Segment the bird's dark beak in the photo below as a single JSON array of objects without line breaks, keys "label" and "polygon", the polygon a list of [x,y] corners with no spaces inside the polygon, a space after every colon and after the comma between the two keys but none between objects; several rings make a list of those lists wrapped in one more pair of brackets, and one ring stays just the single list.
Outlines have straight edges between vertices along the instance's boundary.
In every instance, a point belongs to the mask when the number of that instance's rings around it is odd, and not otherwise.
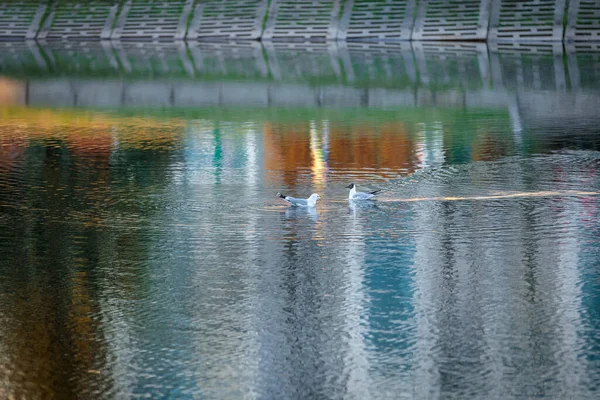
[{"label": "bird's dark beak", "polygon": [[353,185],[354,184],[351,184],[347,186],[344,188],[351,189],[352,189]]}]

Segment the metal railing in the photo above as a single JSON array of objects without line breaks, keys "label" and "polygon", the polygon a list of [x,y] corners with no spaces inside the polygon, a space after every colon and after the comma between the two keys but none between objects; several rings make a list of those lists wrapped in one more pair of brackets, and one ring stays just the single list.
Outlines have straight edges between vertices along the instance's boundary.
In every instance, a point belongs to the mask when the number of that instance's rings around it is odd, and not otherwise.
[{"label": "metal railing", "polygon": [[177,40],[215,41],[224,40],[252,40],[298,42],[357,41],[482,41],[509,42],[600,41],[600,0],[561,0],[168,0],[0,0],[0,40],[42,39],[47,40],[123,40],[155,42]]}]

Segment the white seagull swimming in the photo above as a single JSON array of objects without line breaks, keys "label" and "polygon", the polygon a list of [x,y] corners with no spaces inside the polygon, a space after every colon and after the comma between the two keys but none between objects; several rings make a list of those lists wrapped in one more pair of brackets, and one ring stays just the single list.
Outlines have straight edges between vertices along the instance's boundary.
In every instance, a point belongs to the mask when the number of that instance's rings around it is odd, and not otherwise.
[{"label": "white seagull swimming", "polygon": [[277,196],[283,199],[288,202],[291,206],[302,207],[315,207],[317,202],[321,197],[317,193],[313,193],[310,197],[306,199],[296,198],[289,196],[284,195],[278,192]]},{"label": "white seagull swimming", "polygon": [[370,192],[357,192],[356,187],[357,186],[353,183],[349,184],[346,188],[350,189],[349,196],[349,200],[366,200],[370,199],[382,191],[383,190],[377,190]]}]

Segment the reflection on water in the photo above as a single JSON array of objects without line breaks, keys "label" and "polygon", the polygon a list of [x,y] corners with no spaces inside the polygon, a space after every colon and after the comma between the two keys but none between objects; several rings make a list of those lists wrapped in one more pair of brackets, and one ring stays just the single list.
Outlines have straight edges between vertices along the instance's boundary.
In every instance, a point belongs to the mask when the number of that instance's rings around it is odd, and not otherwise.
[{"label": "reflection on water", "polygon": [[[51,77],[154,79],[198,79],[204,82],[227,80],[244,80],[255,83],[276,82],[301,82],[321,85],[342,83],[360,87],[395,89],[411,87],[427,87],[434,90],[454,88],[463,88],[472,91],[487,89],[583,90],[600,89],[600,77],[597,67],[600,55],[600,45],[596,43],[541,43],[534,44],[514,43],[489,43],[461,42],[309,43],[264,43],[254,42],[192,43],[70,42],[0,42],[0,74],[34,80]],[[376,98],[375,102],[385,103],[386,99]]]},{"label": "reflection on water", "polygon": [[[386,65],[377,62],[378,47],[368,48],[374,54],[352,70],[356,85],[345,86],[348,92],[321,91],[320,108],[285,109],[273,107],[123,110],[105,106],[103,111],[30,107],[37,80],[0,80],[0,101],[11,106],[0,109],[0,390],[0,398],[136,398],[421,398],[594,398],[600,383],[600,230],[600,137],[593,107],[597,92],[550,86],[544,74],[557,71],[543,60],[538,87],[510,93],[494,86],[494,69],[480,68],[481,56],[464,60],[422,49],[430,85],[412,92],[414,101],[399,108],[399,80],[384,86]],[[305,197],[316,190],[323,198],[316,209],[292,209],[274,195],[279,191]],[[463,91],[468,82],[430,63],[449,59],[455,69],[491,79],[489,85]],[[385,189],[378,201],[348,204],[346,185],[352,181],[362,190]],[[423,77],[420,63],[407,63],[400,48],[390,61],[406,74],[407,83]],[[328,96],[359,90],[358,107],[324,107]],[[507,58],[496,63],[515,77],[532,66]],[[277,56],[282,78],[307,71],[308,62],[295,70],[283,67],[290,58]],[[46,81],[48,101],[75,93],[54,91],[53,77]],[[291,93],[300,96],[316,86],[295,84]],[[349,71],[318,61],[317,66],[335,74]],[[143,81],[150,92],[164,81]],[[99,79],[107,85],[127,85],[125,81]],[[359,89],[361,80],[374,83],[368,90]],[[263,66],[271,74],[274,63],[270,57]],[[254,53],[237,50],[240,59]],[[565,105],[559,100],[572,99],[577,104]],[[197,72],[199,51],[191,68]],[[339,105],[355,101],[342,96]]]}]

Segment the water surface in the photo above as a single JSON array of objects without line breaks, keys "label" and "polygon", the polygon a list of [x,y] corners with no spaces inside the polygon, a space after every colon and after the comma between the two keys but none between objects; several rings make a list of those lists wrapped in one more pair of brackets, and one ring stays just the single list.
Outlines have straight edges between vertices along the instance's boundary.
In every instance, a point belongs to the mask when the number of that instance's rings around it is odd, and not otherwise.
[{"label": "water surface", "polygon": [[[191,109],[91,109],[12,105],[0,108],[0,397],[33,398],[272,398],[425,399],[596,398],[600,385],[600,139],[596,115],[568,112],[594,106],[565,108],[552,99],[595,99],[596,93],[538,89],[518,94],[518,102],[503,108],[467,104],[455,96],[471,93],[459,88],[432,93],[437,102],[403,107],[202,107]],[[296,197],[318,192],[323,199],[315,209],[292,209],[274,195],[279,191]],[[376,202],[349,204],[346,186],[353,181],[361,189],[385,189]],[[504,91],[492,90],[490,98],[506,96]]]}]

